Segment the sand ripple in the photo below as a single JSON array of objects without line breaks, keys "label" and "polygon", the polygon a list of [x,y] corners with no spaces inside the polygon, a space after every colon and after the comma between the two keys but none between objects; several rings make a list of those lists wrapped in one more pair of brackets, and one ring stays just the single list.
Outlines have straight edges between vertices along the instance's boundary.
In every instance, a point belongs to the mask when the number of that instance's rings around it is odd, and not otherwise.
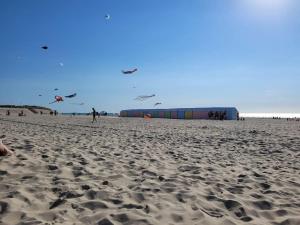
[{"label": "sand ripple", "polygon": [[83,224],[97,225],[173,225],[177,224],[196,225],[200,224],[207,225],[223,224],[227,225],[246,224],[300,225],[300,152],[299,123],[285,120],[208,121],[150,120],[123,118],[101,118],[100,122],[92,124],[88,117],[54,117],[46,116],[10,117],[0,116],[0,129],[6,136],[2,141],[14,151],[16,156],[0,158],[0,224],[18,225],[51,224],[79,225]]}]

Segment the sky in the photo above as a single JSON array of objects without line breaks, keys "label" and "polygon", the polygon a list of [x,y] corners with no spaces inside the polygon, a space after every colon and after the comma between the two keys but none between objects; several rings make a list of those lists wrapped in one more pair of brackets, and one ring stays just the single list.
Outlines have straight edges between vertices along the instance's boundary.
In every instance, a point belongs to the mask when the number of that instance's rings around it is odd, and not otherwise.
[{"label": "sky", "polygon": [[[93,106],[98,111],[118,112],[123,109],[144,108],[153,108],[154,103],[161,102],[160,108],[227,106],[234,106],[241,112],[257,113],[262,112],[300,113],[300,4],[298,0],[150,0],[0,0],[0,104],[26,104],[50,107],[61,112],[89,112]],[[77,92],[77,97],[49,105],[57,94],[63,96]],[[134,100],[138,95],[157,95],[143,102]],[[138,68],[137,72],[131,75],[123,75],[121,70]],[[48,45],[48,51],[40,48],[44,45]],[[106,14],[110,14],[110,20],[105,19]]]}]

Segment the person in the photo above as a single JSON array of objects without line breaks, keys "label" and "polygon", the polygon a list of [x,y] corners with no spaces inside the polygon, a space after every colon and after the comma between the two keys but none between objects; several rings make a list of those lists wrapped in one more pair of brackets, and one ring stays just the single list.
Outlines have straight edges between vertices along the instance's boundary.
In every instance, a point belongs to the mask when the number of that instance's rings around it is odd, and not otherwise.
[{"label": "person", "polygon": [[10,116],[10,110],[7,110],[6,115],[9,116]]},{"label": "person", "polygon": [[0,141],[0,156],[12,155],[13,153],[8,147],[3,144],[1,138]]},{"label": "person", "polygon": [[215,120],[219,120],[219,112],[217,111],[215,111]]},{"label": "person", "polygon": [[209,119],[212,119],[213,115],[214,115],[212,111],[209,111],[208,114]]},{"label": "person", "polygon": [[93,113],[92,111],[93,120],[92,123],[98,121],[96,119],[96,115],[97,113],[95,109],[93,107],[92,109]]}]

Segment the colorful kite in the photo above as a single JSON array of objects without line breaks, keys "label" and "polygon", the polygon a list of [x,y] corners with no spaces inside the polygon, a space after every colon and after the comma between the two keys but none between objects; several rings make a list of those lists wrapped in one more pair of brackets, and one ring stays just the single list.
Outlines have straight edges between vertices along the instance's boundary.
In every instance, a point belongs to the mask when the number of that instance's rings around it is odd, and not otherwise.
[{"label": "colorful kite", "polygon": [[75,93],[70,95],[64,96],[67,98],[72,98],[76,96],[78,94]]},{"label": "colorful kite", "polygon": [[156,96],[154,95],[156,94],[151,94],[153,95],[143,95],[139,96],[136,98],[134,99],[136,100],[143,101]]},{"label": "colorful kite", "polygon": [[82,103],[71,103],[69,104],[76,105],[84,105],[83,101]]},{"label": "colorful kite", "polygon": [[125,74],[131,74],[135,73],[138,69],[136,68],[132,70],[122,70],[122,73]]},{"label": "colorful kite", "polygon": [[55,96],[55,101],[48,103],[51,104],[58,102],[56,103],[58,103],[63,101],[63,97],[61,96]]}]

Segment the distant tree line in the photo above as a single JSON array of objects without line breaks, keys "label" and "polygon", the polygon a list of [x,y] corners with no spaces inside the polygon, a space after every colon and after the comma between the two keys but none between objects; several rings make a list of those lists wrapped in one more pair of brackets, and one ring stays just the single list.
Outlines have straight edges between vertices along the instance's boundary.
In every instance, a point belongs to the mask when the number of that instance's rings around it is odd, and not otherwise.
[{"label": "distant tree line", "polygon": [[40,106],[26,105],[0,105],[0,108],[14,108],[29,109],[39,109],[48,110],[52,111],[52,109],[45,107]]}]

